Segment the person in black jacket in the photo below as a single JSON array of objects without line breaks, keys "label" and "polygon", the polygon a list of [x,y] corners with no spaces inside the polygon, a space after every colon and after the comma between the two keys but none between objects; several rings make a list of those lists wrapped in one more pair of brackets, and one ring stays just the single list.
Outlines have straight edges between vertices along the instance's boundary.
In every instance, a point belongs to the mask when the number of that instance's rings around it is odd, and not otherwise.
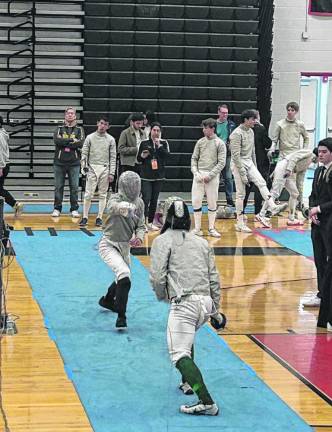
[{"label": "person in black jacket", "polygon": [[149,139],[141,142],[137,156],[137,160],[140,165],[141,186],[142,196],[145,206],[145,216],[147,219],[147,227],[151,230],[160,230],[153,223],[154,216],[156,211],[159,193],[160,193],[163,181],[165,178],[165,164],[169,151],[169,146],[167,141],[160,138],[162,129],[160,123],[155,122],[151,124],[151,130]]},{"label": "person in black jacket", "polygon": [[[270,170],[270,165],[269,160],[267,156],[267,151],[271,146],[272,142],[264,125],[260,123],[260,116],[259,111],[255,110],[256,114],[256,121],[254,127],[253,127],[255,143],[255,150],[257,167],[259,171],[267,183],[268,189],[272,188],[271,187],[271,179],[269,178]],[[251,191],[254,190],[254,194],[255,220],[261,222],[259,215],[262,207],[263,199],[257,187],[253,183],[248,187],[246,189],[246,196],[244,202],[244,210],[245,208]]]},{"label": "person in black jacket", "polygon": [[310,208],[309,217],[311,221],[311,236],[314,254],[314,259],[317,271],[317,281],[318,291],[317,295],[301,303],[305,306],[314,307],[319,306],[322,298],[323,286],[327,261],[328,252],[331,248],[329,241],[329,219],[332,213],[332,176],[331,172],[332,168],[332,138],[325,138],[318,143],[318,158],[320,165],[315,171],[311,194],[309,198],[309,206]]},{"label": "person in black jacket", "polygon": [[79,218],[80,216],[78,210],[79,206],[78,201],[78,194],[80,167],[80,150],[83,144],[85,137],[83,128],[77,125],[76,116],[76,110],[72,107],[67,107],[65,111],[65,117],[64,124],[56,128],[53,136],[55,147],[54,167],[55,189],[54,209],[51,217],[59,217],[62,210],[62,205],[64,188],[66,175],[68,176],[70,191],[70,210],[72,217]]}]

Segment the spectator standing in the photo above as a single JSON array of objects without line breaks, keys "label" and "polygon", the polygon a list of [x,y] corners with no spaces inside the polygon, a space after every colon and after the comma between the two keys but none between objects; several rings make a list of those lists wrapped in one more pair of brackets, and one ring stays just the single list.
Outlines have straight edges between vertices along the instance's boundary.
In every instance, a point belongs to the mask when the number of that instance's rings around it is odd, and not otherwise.
[{"label": "spectator standing", "polygon": [[119,138],[118,147],[118,152],[120,156],[120,172],[122,173],[126,171],[133,171],[139,174],[139,167],[137,163],[137,154],[141,141],[144,140],[144,133],[141,129],[143,125],[144,115],[140,112],[131,114],[130,122],[130,126],[122,131]]},{"label": "spectator standing", "polygon": [[3,126],[3,118],[4,117],[0,116],[0,194],[4,199],[6,204],[12,207],[14,210],[15,217],[19,217],[23,210],[23,204],[15,199],[11,194],[11,193],[4,188],[4,183],[10,169],[9,148],[9,135]]},{"label": "spectator standing", "polygon": [[328,221],[332,213],[332,178],[331,174],[332,158],[332,138],[325,138],[318,143],[318,159],[321,165],[315,170],[311,194],[309,198],[309,207],[310,205],[309,217],[311,221],[311,236],[314,254],[314,259],[317,271],[317,279],[318,293],[302,303],[304,306],[313,307],[318,307],[321,302],[325,272],[327,264],[328,251],[332,248],[328,243],[329,235],[328,231],[329,227]]},{"label": "spectator standing", "polygon": [[142,197],[145,205],[145,216],[148,229],[153,230],[159,230],[159,228],[153,224],[153,222],[157,206],[159,194],[161,190],[163,182],[165,179],[165,164],[169,151],[169,146],[167,141],[161,138],[162,126],[157,122],[151,124],[150,138],[141,142],[136,160],[140,163],[140,170]]},{"label": "spectator standing", "polygon": [[231,154],[229,146],[229,138],[232,132],[236,127],[234,122],[228,118],[229,109],[227,104],[220,104],[218,107],[218,114],[216,132],[217,136],[225,143],[227,152],[226,157],[225,167],[223,168],[222,175],[224,179],[225,183],[225,187],[226,199],[228,205],[234,206],[233,195],[233,181],[232,172],[230,166],[231,158]]},{"label": "spectator standing", "polygon": [[53,136],[55,147],[54,168],[55,190],[54,209],[51,217],[59,217],[62,210],[63,195],[66,176],[68,176],[70,191],[70,210],[72,217],[76,218],[80,217],[79,213],[78,194],[80,167],[80,153],[85,137],[83,128],[77,124],[76,111],[73,107],[66,107],[65,114],[64,124],[56,128]]},{"label": "spectator standing", "polygon": [[[235,226],[236,231],[247,233],[251,232],[244,219],[243,208],[243,204],[247,187],[251,181],[257,186],[264,200],[268,201],[268,207],[275,215],[285,207],[283,206],[277,206],[274,202],[270,193],[267,187],[266,182],[258,170],[256,164],[256,160],[254,140],[254,133],[252,129],[256,120],[256,112],[253,110],[244,110],[241,115],[241,125],[234,130],[230,137],[230,143],[232,162],[231,167],[234,177],[236,188],[236,203],[237,223]],[[263,226],[268,226],[267,221],[262,220]]]},{"label": "spectator standing", "polygon": [[83,207],[83,216],[78,225],[85,226],[88,224],[88,216],[91,203],[96,189],[98,186],[99,200],[98,214],[95,223],[98,227],[102,226],[102,218],[106,203],[108,187],[114,180],[116,165],[116,143],[114,137],[107,133],[109,126],[109,120],[105,117],[100,117],[97,123],[97,130],[86,137],[82,150],[82,157],[81,161],[82,169],[82,173],[87,176]]},{"label": "spectator standing", "polygon": [[216,120],[212,118],[208,118],[202,122],[203,131],[204,137],[197,141],[193,153],[191,160],[191,170],[193,174],[192,195],[192,203],[194,214],[195,227],[193,233],[203,237],[203,232],[201,229],[202,207],[202,201],[205,194],[208,206],[208,235],[219,239],[221,235],[215,228],[215,223],[217,206],[219,183],[219,177],[222,169],[224,168],[226,159],[226,148],[224,143],[216,134],[216,128],[217,124]]},{"label": "spectator standing", "polygon": [[[289,102],[286,106],[287,114],[286,118],[277,122],[274,133],[272,137],[272,144],[268,153],[269,157],[279,148],[279,160],[281,160],[293,152],[302,148],[307,149],[309,145],[309,136],[306,130],[304,123],[296,118],[299,110],[299,105],[295,102]],[[298,202],[301,209],[302,208],[303,202],[303,193],[304,177],[305,173],[296,174],[296,185],[299,192]],[[302,137],[302,143],[300,142]]]},{"label": "spectator standing", "polygon": [[[270,170],[270,165],[269,160],[267,156],[267,151],[271,146],[272,142],[264,125],[260,123],[260,115],[258,110],[254,110],[256,114],[256,118],[255,123],[253,127],[255,148],[256,161],[258,170],[266,181],[269,189],[271,186],[271,182],[269,178]],[[244,210],[245,210],[250,193],[253,188],[254,191],[254,211],[256,216],[255,220],[260,222],[259,214],[262,208],[263,199],[259,190],[252,182],[246,190],[246,196],[244,202]]]}]

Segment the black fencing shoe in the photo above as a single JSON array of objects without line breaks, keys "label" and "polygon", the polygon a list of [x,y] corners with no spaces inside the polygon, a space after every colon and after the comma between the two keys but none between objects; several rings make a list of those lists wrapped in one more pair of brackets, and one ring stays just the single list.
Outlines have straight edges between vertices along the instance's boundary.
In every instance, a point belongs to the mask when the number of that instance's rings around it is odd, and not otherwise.
[{"label": "black fencing shoe", "polygon": [[102,219],[100,218],[96,218],[95,222],[95,226],[100,227],[102,227],[103,223]]},{"label": "black fencing shoe", "polygon": [[118,317],[116,323],[115,327],[116,327],[117,330],[125,330],[127,329],[127,325],[126,318],[122,317]]},{"label": "black fencing shoe", "polygon": [[179,386],[179,389],[186,395],[190,395],[194,394],[194,393],[190,385],[188,384],[190,383],[185,382],[181,382]]},{"label": "black fencing shoe", "polygon": [[116,313],[117,311],[115,307],[114,301],[107,300],[103,295],[99,300],[99,302],[98,302],[101,307],[111,310],[111,311]]},{"label": "black fencing shoe", "polygon": [[200,400],[196,404],[190,405],[181,405],[180,410],[180,412],[187,414],[196,415],[207,415],[214,416],[218,415],[219,411],[218,407],[215,403],[211,405],[207,405],[203,404]]},{"label": "black fencing shoe", "polygon": [[88,223],[88,219],[84,217],[82,217],[82,218],[79,222],[79,226],[83,227],[87,225]]}]

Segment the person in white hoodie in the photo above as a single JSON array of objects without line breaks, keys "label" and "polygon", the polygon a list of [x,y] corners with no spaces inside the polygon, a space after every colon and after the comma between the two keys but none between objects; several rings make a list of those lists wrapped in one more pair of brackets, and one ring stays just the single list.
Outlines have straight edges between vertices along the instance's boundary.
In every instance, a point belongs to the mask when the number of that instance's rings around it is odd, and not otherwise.
[{"label": "person in white hoodie", "polygon": [[3,126],[4,121],[2,116],[0,116],[0,194],[4,199],[6,204],[10,205],[14,210],[16,218],[22,213],[23,209],[23,203],[19,202],[13,197],[9,191],[4,188],[4,183],[10,169],[9,148],[9,135]]},{"label": "person in white hoodie", "polygon": [[83,216],[78,225],[85,226],[88,224],[88,216],[91,204],[96,189],[98,186],[99,202],[98,214],[95,223],[96,226],[101,227],[103,222],[102,219],[104,210],[106,205],[107,193],[109,184],[113,182],[116,168],[116,143],[114,137],[107,133],[109,127],[109,120],[101,116],[97,123],[97,130],[87,136],[83,145],[81,159],[82,173],[87,175],[86,184],[83,207]]}]

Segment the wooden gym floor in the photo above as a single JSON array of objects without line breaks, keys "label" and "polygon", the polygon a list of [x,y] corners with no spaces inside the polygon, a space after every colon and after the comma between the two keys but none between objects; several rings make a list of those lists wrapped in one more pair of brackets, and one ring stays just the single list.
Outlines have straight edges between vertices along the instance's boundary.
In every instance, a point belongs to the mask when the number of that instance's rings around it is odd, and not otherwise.
[{"label": "wooden gym floor", "polygon": [[[270,387],[317,432],[332,432],[332,406],[281,363],[252,340],[250,334],[304,334],[327,333],[322,329],[316,329],[317,308],[304,309],[300,300],[316,291],[315,267],[311,260],[300,255],[283,253],[284,249],[278,244],[261,236],[236,233],[233,226],[234,220],[217,221],[217,229],[222,232],[222,239],[209,239],[210,244],[220,253],[216,254],[216,261],[222,280],[222,309],[228,318],[227,329],[220,335],[237,355],[255,370],[264,382]],[[4,336],[1,341],[0,412],[0,431],[23,432],[62,432],[75,431],[80,432],[93,431],[91,426],[71,381],[67,378],[59,352],[45,329],[42,315],[22,270],[14,258],[12,264],[4,270],[3,279],[7,289],[7,311],[20,317],[17,323],[19,333],[14,336]],[[19,220],[8,214],[6,221],[20,231],[28,227],[34,230],[46,230],[51,227],[57,230],[79,229],[75,220],[66,215],[56,220],[47,215],[23,215]],[[285,227],[285,220],[281,217],[274,220],[274,227]],[[145,266],[149,267],[149,256],[137,256]],[[148,233],[145,246],[149,246],[156,234]],[[89,229],[94,229],[94,216],[90,216]],[[249,225],[253,224],[249,215]]]}]

